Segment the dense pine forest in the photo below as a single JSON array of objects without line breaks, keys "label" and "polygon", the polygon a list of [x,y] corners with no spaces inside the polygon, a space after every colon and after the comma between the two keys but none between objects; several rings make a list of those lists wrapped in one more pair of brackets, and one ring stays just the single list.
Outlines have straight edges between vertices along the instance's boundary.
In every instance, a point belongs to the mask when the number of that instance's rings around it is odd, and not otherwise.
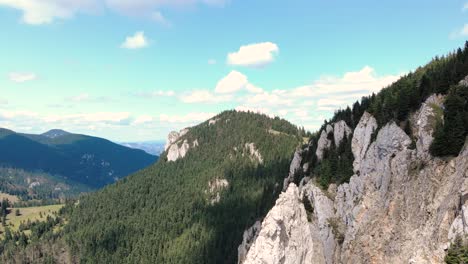
[{"label": "dense pine forest", "polygon": [[[65,237],[71,248],[72,254],[77,255],[82,263],[235,263],[237,259],[237,247],[242,240],[243,231],[261,217],[271,208],[281,189],[280,183],[287,173],[293,152],[302,140],[302,136],[297,128],[284,120],[251,113],[228,111],[213,118],[215,124],[203,123],[190,129],[184,137],[189,142],[197,140],[199,145],[189,150],[187,156],[174,162],[168,162],[163,155],[158,163],[94,194],[84,198],[71,214]],[[220,199],[218,203],[212,203],[209,184],[217,179],[226,179],[229,185],[220,191]],[[253,142],[262,159],[255,159],[245,145]]]}]

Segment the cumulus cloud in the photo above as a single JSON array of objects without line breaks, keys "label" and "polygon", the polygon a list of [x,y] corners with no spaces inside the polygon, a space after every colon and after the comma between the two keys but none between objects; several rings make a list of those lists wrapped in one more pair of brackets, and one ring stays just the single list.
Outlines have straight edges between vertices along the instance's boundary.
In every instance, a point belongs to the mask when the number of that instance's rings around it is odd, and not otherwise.
[{"label": "cumulus cloud", "polygon": [[389,75],[379,76],[371,66],[365,66],[357,71],[346,72],[341,76],[324,76],[316,80],[310,84],[288,89],[263,90],[262,93],[241,95],[238,101],[243,103],[239,109],[261,109],[261,112],[273,116],[280,116],[289,120],[294,123],[302,125],[309,129],[320,127],[324,119],[324,116],[330,116],[336,109],[343,108],[364,97],[378,91],[396,81],[402,75]]},{"label": "cumulus cloud", "polygon": [[155,90],[157,91],[152,91],[138,92],[134,94],[135,96],[145,98],[150,98],[167,97],[171,97],[175,95],[175,92],[172,90]]},{"label": "cumulus cloud", "polygon": [[0,6],[5,6],[16,9],[21,10],[23,14],[21,19],[25,23],[35,25],[50,23],[55,19],[65,19],[73,17],[77,12],[92,12],[99,6],[99,1],[95,0],[20,0],[0,0]]},{"label": "cumulus cloud", "polygon": [[125,124],[129,122],[131,118],[129,112],[97,112],[93,113],[73,114],[57,115],[59,114],[47,115],[41,119],[48,123],[59,123],[68,122],[76,124],[85,122],[86,123],[98,123],[121,124]]},{"label": "cumulus cloud", "polygon": [[122,14],[147,18],[165,24],[169,22],[156,9],[164,7],[175,8],[181,8],[198,4],[223,7],[229,0],[0,0],[0,6],[4,6],[22,11],[22,21],[27,24],[36,25],[51,23],[55,20],[60,19],[68,19],[72,18],[79,13],[96,13],[101,9],[106,8]]},{"label": "cumulus cloud", "polygon": [[263,91],[261,88],[257,87],[249,82],[247,77],[243,74],[237,71],[231,71],[228,75],[221,79],[217,84],[215,90],[216,93],[233,93],[244,89],[252,93],[258,93]]},{"label": "cumulus cloud", "polygon": [[216,115],[216,113],[196,112],[194,113],[190,113],[183,115],[174,115],[160,114],[159,118],[161,122],[175,123],[179,123],[190,124],[197,123],[205,121],[211,118]]},{"label": "cumulus cloud", "polygon": [[467,2],[463,5],[462,10],[463,11],[467,11],[468,9],[468,2]]},{"label": "cumulus cloud", "polygon": [[13,73],[9,73],[9,79],[14,82],[21,83],[29,81],[35,80],[37,77],[35,73],[29,73],[11,72]]},{"label": "cumulus cloud", "polygon": [[180,100],[185,103],[215,103],[224,102],[228,101],[232,99],[232,95],[222,95],[214,94],[211,92],[207,90],[195,90],[184,94],[180,96]]},{"label": "cumulus cloud", "polygon": [[464,37],[468,36],[468,24],[464,24],[464,26],[463,27],[452,32],[449,36],[449,37],[453,39],[457,38]]},{"label": "cumulus cloud", "polygon": [[274,61],[275,57],[279,53],[279,48],[277,44],[270,42],[262,42],[264,43],[259,43],[241,46],[237,52],[233,52],[228,54],[227,59],[227,63],[231,65],[251,67],[255,68],[258,67],[262,67],[267,65]]},{"label": "cumulus cloud", "polygon": [[138,31],[132,36],[127,37],[126,40],[122,43],[121,47],[123,48],[130,49],[138,49],[146,47],[148,44],[148,42],[145,36],[143,31]]},{"label": "cumulus cloud", "polygon": [[149,123],[153,121],[153,117],[149,115],[141,115],[137,117],[132,123],[132,124],[137,125]]}]

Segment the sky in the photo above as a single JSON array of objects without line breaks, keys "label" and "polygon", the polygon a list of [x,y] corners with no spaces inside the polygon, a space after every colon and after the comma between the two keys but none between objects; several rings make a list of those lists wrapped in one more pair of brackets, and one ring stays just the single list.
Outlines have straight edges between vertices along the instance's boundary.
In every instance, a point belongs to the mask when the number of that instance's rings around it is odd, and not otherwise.
[{"label": "sky", "polygon": [[365,95],[378,91],[437,55],[443,55],[463,46],[468,36],[468,1],[395,1],[263,0],[0,0],[0,127],[26,133],[41,133],[53,128],[102,137],[117,141],[139,141],[165,139],[168,132],[200,123],[225,110],[254,111],[284,118],[311,131],[315,130],[339,108],[343,108]]}]

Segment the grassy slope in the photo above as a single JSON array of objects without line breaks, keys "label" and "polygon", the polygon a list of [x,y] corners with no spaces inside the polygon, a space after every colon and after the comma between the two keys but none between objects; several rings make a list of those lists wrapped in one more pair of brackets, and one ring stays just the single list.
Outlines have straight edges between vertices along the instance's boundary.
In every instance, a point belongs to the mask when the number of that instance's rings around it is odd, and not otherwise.
[{"label": "grassy slope", "polygon": [[[6,218],[7,222],[7,226],[13,231],[17,231],[21,222],[25,222],[26,223],[29,219],[32,223],[37,220],[40,221],[45,221],[47,218],[47,216],[53,216],[54,213],[58,212],[59,209],[63,207],[63,204],[58,204],[56,205],[52,205],[32,207],[14,208],[9,208],[10,212]],[[0,225],[0,231],[2,234],[5,230],[4,226]],[[15,212],[18,208],[20,212],[20,216],[16,216]]]}]

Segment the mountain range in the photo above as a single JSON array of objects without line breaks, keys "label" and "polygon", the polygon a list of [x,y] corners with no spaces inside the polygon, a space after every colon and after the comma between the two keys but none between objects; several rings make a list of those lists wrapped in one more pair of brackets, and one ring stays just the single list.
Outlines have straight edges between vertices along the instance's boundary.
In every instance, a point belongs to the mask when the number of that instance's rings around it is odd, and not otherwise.
[{"label": "mountain range", "polygon": [[0,166],[35,172],[43,172],[65,180],[69,180],[95,189],[116,181],[153,163],[158,158],[143,151],[126,147],[101,138],[71,133],[58,129],[54,129],[41,134],[27,134],[19,133],[6,129],[0,129],[0,150]]}]

